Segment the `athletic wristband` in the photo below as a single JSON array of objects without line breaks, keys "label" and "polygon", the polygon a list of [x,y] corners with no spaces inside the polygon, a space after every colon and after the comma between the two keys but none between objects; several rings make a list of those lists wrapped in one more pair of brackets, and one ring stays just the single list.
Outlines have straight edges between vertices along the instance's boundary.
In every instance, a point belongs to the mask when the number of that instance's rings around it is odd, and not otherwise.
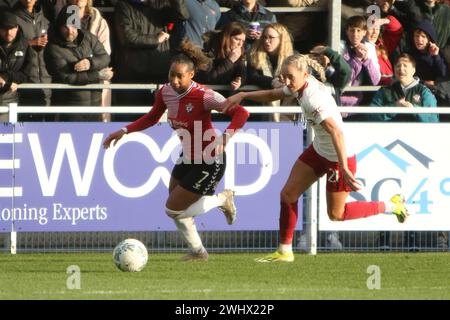
[{"label": "athletic wristband", "polygon": [[121,128],[121,129],[124,133],[128,133],[128,129],[125,127]]}]

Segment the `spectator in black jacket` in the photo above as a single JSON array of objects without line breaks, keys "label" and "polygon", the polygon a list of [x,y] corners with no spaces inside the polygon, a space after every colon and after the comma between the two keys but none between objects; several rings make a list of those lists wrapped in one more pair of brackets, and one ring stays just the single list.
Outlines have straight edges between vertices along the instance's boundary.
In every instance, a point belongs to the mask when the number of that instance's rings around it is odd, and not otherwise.
[{"label": "spectator in black jacket", "polygon": [[38,0],[40,6],[41,6],[43,13],[45,16],[50,22],[50,23],[54,23],[56,18],[56,12],[55,7],[56,9],[56,4],[57,0]]},{"label": "spectator in black jacket", "polygon": [[[108,67],[110,61],[110,57],[96,36],[92,35],[89,31],[78,30],[76,25],[72,25],[72,14],[68,7],[64,7],[59,14],[54,26],[49,33],[49,42],[45,50],[45,57],[48,70],[53,78],[53,82],[75,85],[84,85],[88,84],[101,83],[105,80],[110,80],[113,75],[112,69]],[[85,90],[81,89],[65,90],[54,90],[52,96],[52,105],[91,106],[101,106],[101,90]],[[62,116],[57,120],[91,121],[99,121],[99,115],[94,116],[87,114],[71,114],[67,116]]]},{"label": "spectator in black jacket", "polygon": [[[25,71],[27,67],[29,59],[29,46],[20,29],[17,21],[17,17],[8,9],[2,9],[0,12],[0,105],[5,106],[11,103],[18,103],[17,84],[28,81]],[[0,122],[7,121],[8,116],[4,114],[0,116]]]},{"label": "spectator in black jacket", "polygon": [[177,20],[185,20],[188,16],[184,0],[149,0],[140,4],[136,0],[122,1],[117,2],[114,13],[116,33],[119,49],[117,53],[118,62],[117,67],[117,78],[126,80],[162,83],[167,82],[167,71],[169,67],[171,54],[170,49],[169,35],[167,28],[168,24]]},{"label": "spectator in black jacket", "polygon": [[[189,17],[184,0],[150,0],[146,1],[132,0],[119,0],[115,6],[114,15],[116,38],[115,58],[116,74],[115,80],[122,83],[163,83],[167,81],[167,71],[170,65],[171,51],[171,44],[168,25],[185,20]],[[115,104],[120,105],[150,105],[153,98],[150,91],[137,90],[125,92],[113,92]],[[117,120],[129,121],[135,119],[121,116],[112,117]]]},{"label": "spectator in black jacket", "polygon": [[236,90],[245,84],[247,71],[244,46],[246,35],[246,30],[244,26],[237,22],[232,22],[225,27],[221,32],[210,32],[205,35],[206,40],[204,50],[213,60],[211,67],[205,73],[199,73],[200,77],[202,83],[215,84],[224,84],[229,85],[231,90]]},{"label": "spectator in black jacket", "polygon": [[[442,1],[434,0],[409,0],[407,1],[396,1],[395,4],[400,10],[401,14],[398,18],[405,28],[406,34],[412,37],[413,28],[420,22],[424,20],[431,22],[436,33],[436,43],[446,60],[447,64],[450,64],[450,6]],[[411,40],[407,39],[407,43]],[[401,19],[406,21],[404,23]]]},{"label": "spectator in black jacket", "polygon": [[217,24],[216,28],[221,29],[229,23],[235,21],[242,23],[247,29],[247,34],[246,49],[248,50],[255,41],[261,37],[263,29],[269,24],[277,22],[275,14],[270,11],[255,0],[242,0],[235,5],[228,11],[221,15],[221,17]]},{"label": "spectator in black jacket", "polygon": [[432,24],[429,21],[425,20],[417,24],[413,31],[413,37],[411,47],[409,54],[416,60],[416,71],[415,75],[428,86],[433,86],[436,82],[443,81],[447,77],[448,71],[447,65],[438,45],[437,44],[437,39],[435,31]]},{"label": "spectator in black jacket", "polygon": [[18,1],[19,0],[0,0],[0,9],[5,9],[3,8],[11,9],[13,8]]},{"label": "spectator in black jacket", "polygon": [[[15,7],[14,13],[16,14],[19,25],[25,37],[29,44],[30,63],[27,70],[29,81],[33,83],[51,83],[51,79],[46,67],[44,57],[44,50],[48,41],[47,33],[49,25],[49,21],[45,17],[41,7],[37,0],[20,0]],[[19,95],[19,100],[21,105],[38,106],[50,106],[51,90],[47,89],[41,90],[35,90],[21,91]],[[22,115],[18,118],[23,121],[41,121],[46,120],[46,116],[38,114]]]}]

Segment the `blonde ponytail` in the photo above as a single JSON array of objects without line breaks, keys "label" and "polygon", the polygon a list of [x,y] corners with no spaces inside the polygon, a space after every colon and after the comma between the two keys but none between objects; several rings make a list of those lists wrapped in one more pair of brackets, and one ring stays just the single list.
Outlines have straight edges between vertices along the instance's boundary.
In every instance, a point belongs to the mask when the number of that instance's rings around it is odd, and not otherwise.
[{"label": "blonde ponytail", "polygon": [[323,65],[316,59],[308,55],[294,54],[285,59],[283,65],[285,66],[290,65],[294,65],[297,69],[301,71],[305,71],[309,72],[309,67],[313,70],[318,74],[320,78],[319,80],[326,83],[325,69]]},{"label": "blonde ponytail", "polygon": [[309,54],[307,57],[307,62],[308,66],[314,70],[318,75],[320,77],[320,81],[325,83],[327,79],[326,79],[324,63],[320,56],[314,55]]}]

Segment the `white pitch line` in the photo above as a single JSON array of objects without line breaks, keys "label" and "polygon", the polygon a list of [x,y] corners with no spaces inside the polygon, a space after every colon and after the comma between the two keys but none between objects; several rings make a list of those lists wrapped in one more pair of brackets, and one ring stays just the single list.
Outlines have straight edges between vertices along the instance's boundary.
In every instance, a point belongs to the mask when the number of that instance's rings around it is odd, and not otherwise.
[{"label": "white pitch line", "polygon": [[[359,292],[366,292],[370,291],[374,292],[374,290],[364,289],[366,288],[359,289],[343,287],[345,288],[337,288],[288,288],[266,289],[231,289],[225,290],[203,289],[181,290],[171,290],[165,289],[157,290],[153,288],[149,288],[146,290],[139,289],[123,290],[73,290],[51,291],[36,291],[32,293],[40,295],[44,294],[51,295],[60,294],[77,293],[79,292],[85,295],[93,294],[96,295],[110,295],[123,294],[144,293],[148,292],[157,293],[231,293],[263,293],[276,291],[280,294],[284,294],[288,292],[317,292],[336,291]],[[412,287],[390,288],[385,288],[381,287],[380,291],[413,290],[424,290],[449,291],[450,287]],[[0,294],[7,294],[1,292]]]}]

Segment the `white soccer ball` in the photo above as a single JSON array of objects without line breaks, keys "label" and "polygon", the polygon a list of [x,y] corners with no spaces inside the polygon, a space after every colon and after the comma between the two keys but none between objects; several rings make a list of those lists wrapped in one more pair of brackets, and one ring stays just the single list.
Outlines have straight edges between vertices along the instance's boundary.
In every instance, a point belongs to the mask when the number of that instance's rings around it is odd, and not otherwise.
[{"label": "white soccer ball", "polygon": [[113,259],[115,264],[121,271],[134,272],[138,272],[142,270],[145,266],[148,260],[148,253],[145,245],[141,242],[135,239],[126,239],[119,243],[115,248],[113,252]]}]

